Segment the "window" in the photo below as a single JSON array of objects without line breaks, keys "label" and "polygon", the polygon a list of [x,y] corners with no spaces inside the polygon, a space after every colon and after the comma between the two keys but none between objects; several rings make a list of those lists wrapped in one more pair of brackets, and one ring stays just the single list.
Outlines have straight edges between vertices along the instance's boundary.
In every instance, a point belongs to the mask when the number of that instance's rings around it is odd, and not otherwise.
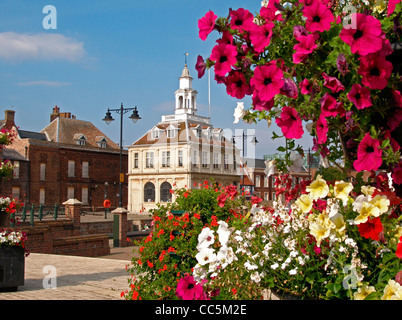
[{"label": "window", "polygon": [[268,192],[264,192],[264,201],[268,201],[269,200],[268,197]]},{"label": "window", "polygon": [[74,194],[75,192],[74,187],[68,187],[67,192],[67,200],[72,199],[74,199]]},{"label": "window", "polygon": [[144,202],[155,202],[155,187],[153,183],[149,182],[147,182],[144,186]]},{"label": "window", "polygon": [[77,144],[82,146],[86,145],[86,139],[85,138],[81,138],[77,140]]},{"label": "window", "polygon": [[12,187],[12,197],[15,199],[20,199],[20,187]]},{"label": "window", "polygon": [[268,186],[268,177],[265,176],[264,179],[264,187],[267,188]]},{"label": "window", "polygon": [[152,130],[151,133],[151,138],[154,139],[158,139],[160,134],[160,130],[157,128],[156,128]]},{"label": "window", "polygon": [[82,164],[82,177],[84,178],[88,178],[89,176],[89,162],[85,161],[83,161]]},{"label": "window", "polygon": [[100,141],[99,143],[98,141],[98,146],[102,148],[106,148],[107,146],[107,142],[105,141]]},{"label": "window", "polygon": [[169,128],[167,131],[167,137],[169,138],[173,138],[175,137],[176,129],[174,128]]},{"label": "window", "polygon": [[274,192],[272,192],[272,200],[275,201],[276,195],[276,193]]},{"label": "window", "polygon": [[257,175],[255,177],[255,185],[256,187],[260,187],[260,177],[261,176]]},{"label": "window", "polygon": [[207,168],[208,166],[209,161],[207,160],[209,160],[208,157],[208,152],[202,152],[202,166],[203,168]]},{"label": "window", "polygon": [[40,166],[40,180],[42,180],[42,181],[46,179],[46,165],[45,163],[41,163]]},{"label": "window", "polygon": [[154,153],[152,152],[147,152],[146,155],[146,168],[153,168],[154,166]]},{"label": "window", "polygon": [[81,201],[83,205],[88,205],[88,187],[82,187],[82,190]]},{"label": "window", "polygon": [[162,154],[162,167],[170,167],[170,151],[163,151]]},{"label": "window", "polygon": [[138,153],[134,153],[134,168],[138,168],[139,164],[139,155]]},{"label": "window", "polygon": [[18,179],[19,177],[19,161],[14,161],[13,164],[14,165],[13,172],[13,179]]},{"label": "window", "polygon": [[215,169],[219,169],[219,155],[221,154],[217,153],[213,153],[213,168]]},{"label": "window", "polygon": [[161,202],[171,202],[171,191],[172,187],[170,183],[168,182],[163,182],[160,187],[160,192]]},{"label": "window", "polygon": [[75,177],[75,161],[73,161],[69,160],[68,163],[68,177]]},{"label": "window", "polygon": [[183,150],[179,150],[178,153],[178,166],[181,167],[183,166]]},{"label": "window", "polygon": [[229,169],[229,154],[225,153],[224,156],[224,169],[227,170]]},{"label": "window", "polygon": [[45,189],[43,188],[42,187],[39,191],[39,203],[41,204],[45,204]]},{"label": "window", "polygon": [[193,156],[192,163],[194,167],[198,166],[198,150],[193,150]]}]

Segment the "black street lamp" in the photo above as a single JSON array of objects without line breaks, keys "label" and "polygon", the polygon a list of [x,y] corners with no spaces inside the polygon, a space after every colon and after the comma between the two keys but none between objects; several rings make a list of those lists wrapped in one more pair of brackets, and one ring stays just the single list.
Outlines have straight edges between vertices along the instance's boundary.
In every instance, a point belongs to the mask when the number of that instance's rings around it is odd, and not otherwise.
[{"label": "black street lamp", "polygon": [[[234,145],[236,144],[235,139],[236,138],[242,138],[242,159],[243,167],[241,173],[242,171],[242,176],[243,186],[244,188],[244,159],[245,153],[244,155],[245,145],[245,140],[249,137],[253,137],[251,141],[252,144],[255,145],[258,143],[259,143],[255,135],[246,135],[243,130],[241,136],[232,136],[232,141]],[[240,183],[240,189],[242,189],[242,185]]]},{"label": "black street lamp", "polygon": [[114,119],[111,114],[111,111],[115,112],[120,114],[120,166],[119,189],[119,207],[123,207],[122,202],[122,198],[123,192],[122,187],[122,183],[124,180],[124,175],[122,172],[122,152],[123,148],[122,144],[123,126],[123,114],[124,114],[130,111],[133,111],[132,115],[129,118],[135,123],[141,118],[138,113],[137,107],[131,108],[123,108],[123,103],[121,103],[121,107],[118,109],[108,109],[106,113],[106,117],[102,120],[105,121],[108,126]]}]

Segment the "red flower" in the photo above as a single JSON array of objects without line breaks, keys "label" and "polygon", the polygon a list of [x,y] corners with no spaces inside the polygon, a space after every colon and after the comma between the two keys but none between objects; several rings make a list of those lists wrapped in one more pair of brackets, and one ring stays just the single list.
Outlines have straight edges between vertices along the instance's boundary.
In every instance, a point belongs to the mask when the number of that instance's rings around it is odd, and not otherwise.
[{"label": "red flower", "polygon": [[270,43],[272,35],[272,30],[274,26],[275,25],[271,22],[265,24],[261,26],[257,25],[253,24],[255,25],[250,29],[250,39],[253,45],[256,52],[259,53],[264,51],[265,49]]},{"label": "red flower", "polygon": [[357,109],[363,109],[372,106],[372,102],[370,94],[370,89],[366,87],[362,86],[358,84],[353,84],[351,91],[347,94],[348,99],[355,105]]},{"label": "red flower", "polygon": [[377,241],[379,241],[379,235],[383,230],[383,226],[381,222],[380,217],[376,217],[374,218],[370,218],[364,223],[359,224],[358,227],[359,232],[361,236],[365,238],[370,239]]},{"label": "red flower", "polygon": [[205,73],[206,69],[206,64],[202,56],[198,55],[197,60],[196,66],[195,67],[198,73],[198,78],[202,78]]},{"label": "red flower", "polygon": [[348,25],[343,28],[339,35],[341,39],[351,47],[352,53],[356,53],[360,55],[364,56],[368,54],[376,52],[382,49],[383,42],[381,36],[382,32],[381,27],[381,22],[372,16],[360,13],[355,13],[351,15],[351,19],[352,23]]},{"label": "red flower", "polygon": [[319,32],[327,31],[331,28],[331,24],[334,20],[334,17],[330,9],[326,6],[320,1],[315,1],[310,5],[305,7],[303,11],[303,15],[307,18],[306,25],[306,29],[310,32],[314,32],[318,31]]},{"label": "red flower", "polygon": [[215,26],[215,22],[217,18],[217,16],[210,10],[209,10],[204,17],[198,20],[199,36],[201,40],[205,41],[210,32],[211,33]]},{"label": "red flower", "polygon": [[318,144],[322,144],[326,142],[327,140],[327,134],[329,129],[328,126],[327,121],[324,115],[322,113],[316,123],[317,142]]},{"label": "red flower", "polygon": [[360,64],[358,72],[362,77],[362,83],[372,89],[377,89],[381,90],[385,88],[388,84],[388,80],[391,75],[393,67],[392,63],[386,60],[384,55],[376,54],[368,54],[370,55],[363,56],[359,58]]},{"label": "red flower", "polygon": [[378,140],[372,138],[368,132],[366,134],[360,143],[358,147],[357,156],[357,160],[355,160],[353,164],[355,169],[358,171],[368,170],[366,171],[377,170],[381,166],[382,162],[382,150],[379,148],[380,144]]},{"label": "red flower", "polygon": [[396,255],[398,258],[402,259],[402,237],[400,237],[399,242],[397,246]]},{"label": "red flower", "polygon": [[154,264],[152,262],[148,261],[147,260],[148,267],[153,268],[154,266]]},{"label": "red flower", "polygon": [[284,106],[282,109],[281,116],[276,119],[276,124],[281,128],[282,132],[286,138],[291,139],[297,139],[301,138],[304,132],[301,119],[297,112],[294,108]]},{"label": "red flower", "polygon": [[226,79],[226,90],[228,94],[229,95],[238,99],[241,99],[245,97],[245,95],[249,95],[252,93],[250,85],[247,82],[243,73],[238,71],[231,71]]},{"label": "red flower", "polygon": [[337,78],[330,76],[324,72],[322,74],[325,80],[324,82],[324,86],[330,89],[332,89],[331,90],[333,94],[344,90],[345,88],[343,85]]},{"label": "red flower", "polygon": [[310,34],[305,36],[303,35],[299,36],[297,40],[300,42],[292,48],[296,51],[293,55],[293,62],[296,64],[303,63],[312,52],[317,48],[317,44],[315,43],[316,39],[315,35],[314,34]]},{"label": "red flower", "polygon": [[231,20],[230,24],[231,28],[236,30],[243,31],[250,31],[254,24],[253,21],[254,17],[252,13],[248,10],[241,8],[237,9],[239,10],[231,10],[230,13]]},{"label": "red flower", "polygon": [[237,61],[236,57],[238,53],[235,45],[226,45],[220,44],[222,45],[216,45],[212,50],[210,57],[211,60],[216,62],[214,67],[215,69],[215,74],[222,77],[226,75],[231,69],[231,68]]},{"label": "red flower", "polygon": [[263,101],[269,101],[274,98],[276,94],[279,94],[282,87],[284,83],[283,78],[283,73],[281,69],[277,67],[275,61],[266,65],[256,67],[254,74],[250,81],[250,83],[254,90],[258,94],[258,98]]}]

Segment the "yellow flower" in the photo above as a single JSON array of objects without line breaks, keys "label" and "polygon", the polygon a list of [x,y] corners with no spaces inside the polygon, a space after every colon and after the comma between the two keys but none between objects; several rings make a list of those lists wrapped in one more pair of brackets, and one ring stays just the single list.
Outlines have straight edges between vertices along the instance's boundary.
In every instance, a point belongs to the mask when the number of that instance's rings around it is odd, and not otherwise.
[{"label": "yellow flower", "polygon": [[349,194],[353,189],[353,185],[349,182],[340,181],[336,181],[334,187],[334,192],[335,196],[337,199],[341,199],[344,203],[348,201],[348,198]]},{"label": "yellow flower", "polygon": [[369,186],[362,186],[361,188],[361,192],[367,196],[372,195],[374,193],[375,189],[375,187]]},{"label": "yellow flower", "polygon": [[324,213],[322,213],[318,215],[319,216],[315,219],[316,220],[311,222],[309,227],[310,231],[310,234],[314,236],[317,242],[317,246],[320,247],[322,240],[330,236],[331,229],[336,226],[331,222],[331,221],[328,216]]},{"label": "yellow flower", "polygon": [[308,194],[303,194],[297,199],[295,203],[302,213],[307,213],[311,211],[313,204],[313,203],[311,199]]},{"label": "yellow flower", "polygon": [[387,5],[384,0],[377,0],[374,7],[373,6],[373,11],[376,12],[380,13],[386,10],[387,6]]},{"label": "yellow flower", "polygon": [[323,180],[321,175],[317,175],[317,177],[306,189],[306,191],[310,192],[310,193],[312,200],[316,200],[319,198],[323,198],[327,196],[329,192],[329,188],[325,180],[324,179]]},{"label": "yellow flower", "polygon": [[368,219],[370,217],[378,217],[380,213],[380,210],[372,204],[368,202],[364,202],[359,212],[359,216],[355,218],[354,223],[355,221],[355,224],[365,223]]},{"label": "yellow flower", "polygon": [[372,199],[369,202],[379,209],[379,215],[380,215],[387,212],[390,204],[390,200],[385,196],[377,195]]},{"label": "yellow flower", "polygon": [[336,231],[340,234],[345,234],[346,228],[346,226],[343,215],[339,213],[337,213],[337,214],[330,218],[332,223],[336,226],[335,227]]},{"label": "yellow flower", "polygon": [[371,293],[376,291],[374,287],[372,286],[363,285],[363,286],[358,288],[357,292],[354,293],[354,299],[357,300],[363,300]]},{"label": "yellow flower", "polygon": [[402,300],[402,286],[394,280],[390,279],[387,285],[384,289],[384,293],[382,297],[381,296],[381,300]]}]

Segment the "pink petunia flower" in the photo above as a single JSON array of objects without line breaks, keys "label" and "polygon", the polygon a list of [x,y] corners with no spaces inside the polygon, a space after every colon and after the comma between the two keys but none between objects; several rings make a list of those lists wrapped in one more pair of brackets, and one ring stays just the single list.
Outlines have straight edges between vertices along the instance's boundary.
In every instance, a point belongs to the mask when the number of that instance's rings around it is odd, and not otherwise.
[{"label": "pink petunia flower", "polygon": [[316,42],[315,44],[316,38],[313,34],[310,34],[306,36],[301,35],[298,38],[299,43],[292,48],[296,51],[293,55],[293,62],[296,64],[302,63],[317,47],[317,46]]},{"label": "pink petunia flower", "polygon": [[330,89],[331,89],[332,93],[337,93],[344,90],[345,88],[341,82],[336,78],[332,76],[330,76],[324,72],[323,71],[322,75],[325,80],[324,82],[324,86]]},{"label": "pink petunia flower", "polygon": [[338,71],[344,76],[351,71],[348,70],[348,68],[349,66],[347,60],[346,62],[346,58],[344,54],[340,53],[337,58],[337,62],[336,63]]},{"label": "pink petunia flower", "polygon": [[279,0],[270,0],[267,6],[265,7],[266,6],[261,7],[260,12],[260,16],[270,22],[277,21],[282,21],[283,19],[282,15],[281,14],[275,6],[275,4],[279,4]]},{"label": "pink petunia flower", "polygon": [[337,102],[335,98],[327,92],[327,93],[324,94],[324,96],[320,98],[321,107],[321,111],[325,117],[331,117],[329,116],[335,117],[338,115],[343,116],[345,115],[345,111],[341,102]]},{"label": "pink petunia flower", "polygon": [[256,91],[260,100],[264,101],[268,101],[272,99],[275,95],[280,93],[280,89],[281,89],[284,83],[283,78],[283,73],[281,69],[276,66],[276,60],[266,65],[256,67],[254,72],[254,76],[251,78],[250,83],[254,91]]},{"label": "pink petunia flower", "polygon": [[362,83],[372,89],[377,89],[381,90],[385,88],[388,84],[388,80],[391,75],[393,67],[392,63],[386,60],[384,56],[380,54],[368,54],[370,55],[363,56],[359,58],[360,64],[358,72],[362,77]]},{"label": "pink petunia flower", "polygon": [[299,37],[302,36],[307,36],[308,34],[308,33],[304,26],[299,25],[295,25],[293,29],[293,35],[295,39],[299,41]]},{"label": "pink petunia flower", "polygon": [[280,93],[290,98],[296,99],[298,96],[298,90],[296,85],[292,78],[284,78],[284,84],[280,91]]},{"label": "pink petunia flower", "polygon": [[284,106],[281,113],[280,117],[276,118],[276,124],[280,127],[282,132],[287,139],[300,139],[304,132],[301,119],[297,112],[294,108]]},{"label": "pink petunia flower", "polygon": [[305,7],[303,11],[303,15],[307,18],[306,25],[306,29],[310,32],[320,32],[327,31],[331,28],[331,24],[334,20],[334,16],[329,8],[320,1],[315,1],[310,5]]},{"label": "pink petunia flower", "polygon": [[215,41],[219,44],[225,44],[223,45],[233,44],[233,35],[228,32],[229,31],[224,30],[222,33],[222,37]]},{"label": "pink petunia flower", "polygon": [[252,92],[250,85],[247,82],[243,73],[238,71],[231,71],[226,79],[226,88],[228,95],[229,95],[238,99],[241,99],[245,97],[245,95],[250,95]]},{"label": "pink petunia flower", "polygon": [[212,50],[210,57],[211,60],[216,62],[214,66],[215,71],[216,75],[222,77],[226,75],[227,73],[231,71],[231,68],[237,61],[236,57],[238,53],[235,45],[225,45],[221,44],[215,46]]},{"label": "pink petunia flower", "polygon": [[317,142],[318,144],[322,144],[326,143],[327,139],[327,134],[329,129],[326,118],[325,117],[322,113],[316,123]]},{"label": "pink petunia flower", "polygon": [[213,11],[209,10],[204,17],[198,20],[199,35],[200,39],[204,41],[206,40],[208,35],[212,32],[215,26],[215,22],[217,18],[217,14],[216,16]]},{"label": "pink petunia flower", "polygon": [[388,18],[392,13],[394,13],[396,5],[397,4],[401,2],[401,0],[389,0],[387,14]]},{"label": "pink petunia flower", "polygon": [[261,26],[257,25],[253,24],[255,25],[250,29],[250,39],[253,45],[256,52],[259,53],[264,51],[265,49],[270,43],[272,35],[272,30],[274,26],[275,25],[271,22]]},{"label": "pink petunia flower", "polygon": [[230,11],[230,16],[231,18],[230,25],[232,29],[238,30],[242,32],[245,31],[250,31],[254,24],[253,22],[254,18],[253,14],[248,10],[247,9],[239,8],[240,9]]},{"label": "pink petunia flower", "polygon": [[370,89],[359,84],[353,84],[351,90],[347,95],[348,99],[355,105],[357,109],[363,109],[372,106],[372,102],[370,93]]},{"label": "pink petunia flower", "polygon": [[383,41],[381,37],[382,32],[381,27],[381,22],[372,16],[360,13],[355,13],[351,15],[352,23],[344,27],[340,33],[340,38],[351,47],[352,53],[356,53],[363,56],[372,53],[376,52],[382,49],[382,45]]},{"label": "pink petunia flower", "polygon": [[196,66],[195,67],[198,73],[198,78],[202,78],[205,73],[206,69],[206,64],[202,56],[198,55],[197,60]]},{"label": "pink petunia flower", "polygon": [[274,105],[274,99],[272,99],[268,101],[263,101],[258,98],[258,96],[257,91],[255,94],[254,92],[252,98],[253,110],[263,111],[264,110],[268,111],[272,109]]},{"label": "pink petunia flower", "polygon": [[176,292],[177,297],[178,297],[183,300],[199,300],[203,299],[204,295],[203,294],[203,288],[201,284],[197,284],[193,277],[189,275],[184,277],[180,279],[177,285]]},{"label": "pink petunia flower", "polygon": [[303,94],[307,95],[312,93],[313,89],[313,84],[307,79],[305,79],[299,84],[300,92]]},{"label": "pink petunia flower", "polygon": [[376,170],[381,166],[382,162],[382,151],[380,148],[380,143],[377,139],[371,138],[370,133],[366,133],[366,134],[360,143],[358,147],[357,154],[357,159],[353,163],[354,168],[359,172],[365,170],[369,171]]},{"label": "pink petunia flower", "polygon": [[392,178],[394,183],[400,185],[402,185],[402,163],[400,160],[399,163],[393,168],[392,173]]}]

